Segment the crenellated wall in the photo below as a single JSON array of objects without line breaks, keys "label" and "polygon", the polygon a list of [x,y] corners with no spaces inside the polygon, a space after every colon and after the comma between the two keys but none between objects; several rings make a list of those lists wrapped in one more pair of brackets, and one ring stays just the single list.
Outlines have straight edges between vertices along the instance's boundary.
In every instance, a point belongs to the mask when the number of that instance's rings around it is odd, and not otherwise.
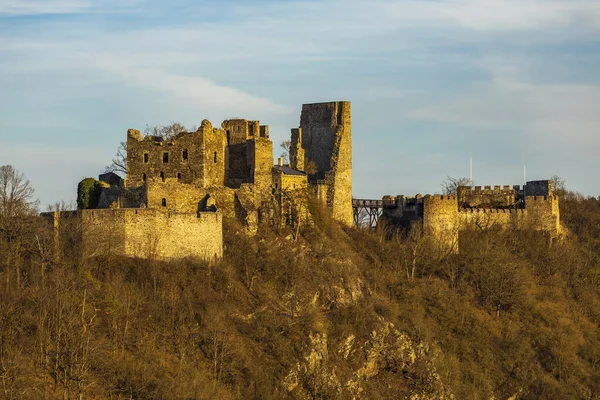
[{"label": "crenellated wall", "polygon": [[[474,207],[468,201],[460,203],[460,196],[430,195],[424,196],[422,217],[423,223],[423,228],[434,235],[447,240],[456,240],[459,232],[468,229],[487,229],[495,227],[502,229],[531,229],[548,232],[553,238],[561,233],[559,206],[559,199],[557,195],[535,196],[528,196],[516,206],[512,200],[513,207],[489,207],[490,202],[485,202],[485,196],[492,198],[502,197],[513,190],[518,193],[518,188],[510,189],[505,186],[504,188],[496,187],[492,189],[486,186],[483,190],[477,188],[466,195],[479,200],[484,199],[479,203],[487,206]],[[386,207],[391,208],[387,213],[393,217],[395,209],[400,209],[397,200]],[[397,212],[401,218],[401,213]],[[518,199],[518,196],[512,199]]]}]

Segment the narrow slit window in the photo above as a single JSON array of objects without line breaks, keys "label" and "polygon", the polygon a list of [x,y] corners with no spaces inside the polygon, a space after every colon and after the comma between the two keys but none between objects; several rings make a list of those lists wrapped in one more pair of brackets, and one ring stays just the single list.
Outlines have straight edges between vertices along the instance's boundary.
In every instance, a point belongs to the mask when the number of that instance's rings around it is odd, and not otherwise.
[{"label": "narrow slit window", "polygon": [[217,153],[215,150],[214,155],[214,163],[217,163]]},{"label": "narrow slit window", "polygon": [[184,160],[188,160],[188,150],[186,149],[184,149],[182,153],[182,159]]},{"label": "narrow slit window", "polygon": [[147,175],[144,173],[142,176],[143,183],[144,182],[148,181],[147,180]]},{"label": "narrow slit window", "polygon": [[147,164],[149,161],[149,153],[144,153],[143,158],[145,164]]},{"label": "narrow slit window", "polygon": [[167,202],[166,198],[162,198],[162,207],[166,207],[167,206]]},{"label": "narrow slit window", "polygon": [[160,175],[162,182],[165,182],[165,176],[164,172],[161,172]]},{"label": "narrow slit window", "polygon": [[168,163],[169,161],[169,154],[168,152],[164,152],[163,155],[163,163]]}]

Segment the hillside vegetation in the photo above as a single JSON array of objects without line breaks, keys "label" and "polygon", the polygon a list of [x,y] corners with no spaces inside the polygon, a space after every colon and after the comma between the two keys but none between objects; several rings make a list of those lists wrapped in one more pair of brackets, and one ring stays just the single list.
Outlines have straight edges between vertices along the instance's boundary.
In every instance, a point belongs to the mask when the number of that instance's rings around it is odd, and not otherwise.
[{"label": "hillside vegetation", "polygon": [[311,204],[315,225],[304,227],[297,238],[295,232],[262,227],[257,237],[247,238],[233,221],[225,226],[225,259],[213,266],[191,260],[164,262],[107,257],[83,260],[70,251],[59,262],[52,259],[52,231],[37,218],[3,219],[0,228],[0,398],[15,399],[111,398],[116,399],[452,399],[600,399],[600,202],[567,192],[561,200],[561,217],[568,233],[564,241],[553,241],[533,232],[480,231],[462,235],[460,254],[440,254],[418,233],[403,235],[384,229],[374,232],[340,228],[326,212]]}]

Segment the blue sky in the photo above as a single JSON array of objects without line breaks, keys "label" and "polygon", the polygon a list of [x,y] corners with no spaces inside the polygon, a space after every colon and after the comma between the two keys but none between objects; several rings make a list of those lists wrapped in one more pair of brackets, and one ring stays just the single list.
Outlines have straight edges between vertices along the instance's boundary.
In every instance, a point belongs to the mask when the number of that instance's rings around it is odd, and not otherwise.
[{"label": "blue sky", "polygon": [[469,156],[473,156],[475,185],[520,184],[523,179],[523,165],[527,165],[528,179],[541,179],[557,174],[566,179],[569,188],[594,196],[600,192],[600,0],[306,0],[290,1],[256,0],[245,1],[65,0],[0,0],[0,164],[11,164],[29,177],[43,205],[75,198],[76,184],[82,177],[97,176],[110,161],[127,129],[177,121],[193,127],[207,117],[216,125],[230,116],[257,119],[270,126],[271,136],[276,144],[289,136],[289,129],[298,126],[301,104],[321,101],[350,100],[353,114],[354,196],[361,197],[438,192],[446,176],[466,176],[469,172]]}]

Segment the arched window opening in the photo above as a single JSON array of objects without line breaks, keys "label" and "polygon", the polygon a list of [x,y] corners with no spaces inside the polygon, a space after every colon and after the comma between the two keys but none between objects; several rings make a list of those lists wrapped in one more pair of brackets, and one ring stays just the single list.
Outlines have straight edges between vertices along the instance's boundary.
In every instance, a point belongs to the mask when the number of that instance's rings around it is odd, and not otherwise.
[{"label": "arched window opening", "polygon": [[167,203],[166,198],[162,198],[162,207],[166,207],[167,205]]},{"label": "arched window opening", "polygon": [[181,173],[177,173],[177,177],[178,181],[181,181],[182,179],[182,175]]}]

